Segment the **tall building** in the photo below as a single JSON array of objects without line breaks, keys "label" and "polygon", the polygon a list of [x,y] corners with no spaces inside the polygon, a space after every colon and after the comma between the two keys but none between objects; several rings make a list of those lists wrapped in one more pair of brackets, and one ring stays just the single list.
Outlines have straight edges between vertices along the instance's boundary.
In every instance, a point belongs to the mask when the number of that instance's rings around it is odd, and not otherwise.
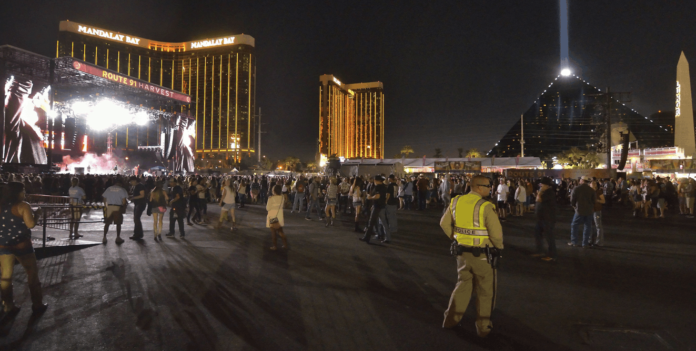
[{"label": "tall building", "polygon": [[320,75],[319,100],[319,153],[322,159],[332,155],[348,158],[372,158],[379,159],[384,158],[384,103],[383,82],[377,82],[349,84],[345,84],[332,75]]},{"label": "tall building", "polygon": [[692,102],[692,97],[690,79],[689,64],[683,52],[682,51],[677,67],[676,95],[675,114],[675,123],[674,146],[679,147],[684,149],[684,155],[687,157],[696,157],[696,138],[694,132],[694,118]]},{"label": "tall building", "polygon": [[[487,156],[514,157],[521,155],[522,130],[524,133],[524,156],[532,156],[548,159],[572,147],[577,147],[585,150],[604,151],[606,124],[602,91],[576,75],[568,76],[559,75],[538,98],[523,115],[524,129],[520,118],[512,127],[488,152]],[[674,145],[673,134],[669,125],[660,125],[660,121],[652,120],[648,117],[642,115],[619,101],[612,101],[610,115],[612,125],[622,122],[638,142],[641,148],[670,146]],[[611,137],[613,145],[619,143],[618,138]]]},{"label": "tall building", "polygon": [[[56,46],[56,57],[69,56],[155,84],[191,95],[192,103],[180,106],[181,113],[187,113],[196,120],[195,150],[197,158],[210,158],[239,159],[244,154],[255,153],[255,110],[256,70],[255,39],[248,35],[233,35],[217,38],[175,43],[156,41],[68,21],[60,21],[59,36]],[[115,131],[114,147],[130,149],[157,142],[158,133],[149,131],[157,126],[146,125],[141,127],[129,126]]]}]

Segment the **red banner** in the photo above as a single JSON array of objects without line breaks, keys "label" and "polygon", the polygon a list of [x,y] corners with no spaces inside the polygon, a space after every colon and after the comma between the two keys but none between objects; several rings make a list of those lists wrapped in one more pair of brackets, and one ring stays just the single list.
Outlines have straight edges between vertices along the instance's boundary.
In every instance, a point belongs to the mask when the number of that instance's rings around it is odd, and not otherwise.
[{"label": "red banner", "polygon": [[138,80],[112,71],[106,70],[75,60],[73,62],[73,68],[92,75],[125,85],[143,90],[179,101],[187,103],[191,103],[191,97],[185,94],[179,93],[163,87]]}]

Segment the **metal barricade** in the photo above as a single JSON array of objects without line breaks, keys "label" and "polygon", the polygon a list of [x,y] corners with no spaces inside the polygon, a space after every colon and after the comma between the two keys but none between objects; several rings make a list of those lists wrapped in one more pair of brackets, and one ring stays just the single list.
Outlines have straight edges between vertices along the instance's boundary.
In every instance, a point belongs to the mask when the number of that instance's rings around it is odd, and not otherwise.
[{"label": "metal barricade", "polygon": [[82,221],[75,213],[81,214],[82,208],[91,208],[96,209],[103,208],[103,204],[81,205],[71,205],[69,197],[65,196],[42,195],[32,194],[28,194],[26,199],[30,204],[33,209],[41,209],[41,215],[37,220],[37,224],[43,227],[43,247],[46,247],[47,236],[46,233],[47,228],[62,230],[70,230],[71,225],[79,221],[82,223],[99,223],[104,221]]}]

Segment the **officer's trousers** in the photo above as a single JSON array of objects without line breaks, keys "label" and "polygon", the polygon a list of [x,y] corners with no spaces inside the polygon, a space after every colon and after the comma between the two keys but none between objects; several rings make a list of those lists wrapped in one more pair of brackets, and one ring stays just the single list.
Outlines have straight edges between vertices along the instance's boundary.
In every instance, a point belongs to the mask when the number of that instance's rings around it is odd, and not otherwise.
[{"label": "officer's trousers", "polygon": [[468,251],[457,257],[458,281],[451,296],[448,308],[444,315],[443,328],[451,328],[457,325],[466,311],[474,288],[477,296],[476,303],[477,318],[476,323],[480,330],[484,330],[488,327],[492,327],[490,319],[491,313],[494,306],[496,277],[492,268],[486,260],[486,256],[482,253],[479,257],[475,257]]}]

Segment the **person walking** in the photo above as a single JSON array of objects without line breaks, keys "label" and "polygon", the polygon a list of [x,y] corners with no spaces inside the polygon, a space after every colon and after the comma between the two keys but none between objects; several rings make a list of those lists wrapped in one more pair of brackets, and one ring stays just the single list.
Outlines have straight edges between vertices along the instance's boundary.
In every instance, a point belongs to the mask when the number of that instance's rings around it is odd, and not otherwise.
[{"label": "person walking", "polygon": [[282,249],[287,249],[288,245],[286,237],[283,229],[284,223],[283,209],[284,199],[282,195],[282,186],[276,184],[273,188],[273,196],[270,197],[266,205],[267,212],[266,227],[270,228],[272,236],[272,245],[269,250],[276,251],[277,249],[277,237],[279,236],[283,243]]},{"label": "person walking", "polygon": [[133,236],[129,237],[132,240],[140,240],[143,238],[144,234],[141,218],[142,214],[146,208],[146,197],[145,193],[146,191],[145,187],[139,180],[136,176],[132,176],[129,180],[131,187],[131,194],[130,199],[134,206],[133,214],[134,222],[134,232]]},{"label": "person walking", "polygon": [[196,187],[196,191],[198,202],[197,200],[200,211],[200,224],[208,223],[207,214],[207,199],[206,197],[209,187],[207,183],[206,178],[199,179],[199,183]]},{"label": "person walking", "polygon": [[344,177],[339,185],[339,206],[338,211],[343,210],[343,214],[348,214],[349,202],[350,183],[348,182],[348,178]]},{"label": "person walking", "polygon": [[363,183],[362,178],[356,176],[350,189],[350,193],[352,198],[352,204],[355,211],[355,217],[354,221],[355,225],[354,232],[362,232],[359,226],[359,218],[361,213],[362,205],[362,191]]},{"label": "person walking", "polygon": [[245,207],[245,203],[247,192],[247,183],[246,179],[243,179],[240,183],[237,192],[239,199],[240,206],[238,207],[241,209]]},{"label": "person walking", "polygon": [[26,273],[32,304],[33,315],[38,315],[46,311],[49,305],[43,302],[43,295],[38,273],[37,261],[31,239],[31,229],[35,227],[41,210],[32,211],[30,204],[25,201],[26,194],[24,184],[19,182],[10,182],[2,188],[2,198],[0,202],[0,255],[0,294],[6,316],[16,316],[20,309],[15,306],[13,291],[13,278],[15,259],[22,265]]},{"label": "person walking", "polygon": [[150,193],[149,199],[151,210],[153,217],[153,223],[154,241],[161,240],[161,236],[163,224],[164,215],[167,211],[168,197],[166,193],[163,189],[163,183],[159,181],[155,185],[155,187]]},{"label": "person walking", "polygon": [[328,227],[329,225],[333,226],[336,215],[336,206],[338,203],[339,189],[337,184],[337,179],[333,177],[330,179],[330,183],[326,190],[326,205],[325,209],[326,219],[326,226]]},{"label": "person walking", "polygon": [[525,204],[527,200],[526,187],[525,181],[521,180],[518,182],[518,186],[515,192],[515,202],[517,210],[516,211],[516,217],[523,217],[525,212],[526,207]]},{"label": "person walking", "polygon": [[[192,226],[194,225],[191,221],[191,215],[195,210],[196,212],[193,218],[193,222],[197,224],[202,220],[201,217],[200,207],[197,194],[198,190],[197,189],[198,183],[195,179],[191,179],[187,190],[188,200],[188,205],[189,209],[186,217],[187,219],[187,225]],[[195,219],[198,218],[198,220]]]},{"label": "person walking", "polygon": [[127,200],[129,196],[125,189],[123,187],[123,181],[118,177],[113,184],[106,189],[102,195],[105,207],[104,210],[104,217],[105,221],[104,230],[103,244],[107,244],[107,239],[106,237],[111,223],[116,225],[117,238],[115,240],[116,245],[125,242],[120,236],[121,232],[121,226],[123,222],[123,214],[127,206]]},{"label": "person walking", "polygon": [[183,220],[186,213],[185,207],[186,205],[183,189],[179,184],[175,177],[169,180],[170,186],[169,203],[171,207],[170,216],[169,232],[165,235],[168,237],[175,237],[175,223],[178,223],[181,238],[185,237],[184,223]]},{"label": "person walking", "polygon": [[71,186],[68,191],[70,199],[71,211],[71,220],[69,226],[69,237],[72,239],[77,239],[81,237],[78,233],[79,226],[82,214],[82,207],[86,198],[86,194],[83,188],[79,186],[79,179],[75,176],[71,181]]},{"label": "person walking", "polygon": [[[571,241],[567,244],[574,247],[581,246],[588,249],[591,234],[594,209],[596,198],[596,192],[588,184],[592,179],[588,176],[583,176],[580,181],[578,186],[574,188],[571,194],[571,205],[575,208],[575,213],[571,225]],[[582,238],[582,242],[579,242],[578,232],[580,225],[584,226]]]},{"label": "person walking", "polygon": [[487,261],[485,257],[480,257],[480,253],[487,247],[491,246],[499,250],[503,250],[503,235],[502,228],[493,205],[483,198],[489,195],[491,187],[489,179],[482,176],[474,176],[471,182],[471,192],[466,195],[458,196],[452,200],[440,221],[440,226],[450,239],[457,242],[457,263],[458,281],[450,298],[448,307],[444,314],[443,328],[452,328],[459,324],[469,304],[474,289],[477,295],[476,310],[477,315],[475,325],[479,337],[486,337],[492,330],[491,314],[495,305],[496,285],[496,271]]},{"label": "person walking", "polygon": [[296,207],[298,213],[302,211],[303,204],[305,203],[305,195],[306,185],[304,179],[301,177],[299,177],[294,186],[293,189],[295,193],[291,213],[294,213]]},{"label": "person walking", "polygon": [[501,178],[496,190],[497,198],[497,207],[499,218],[501,222],[505,222],[506,214],[506,210],[508,198],[509,188],[506,184],[504,178]]},{"label": "person walking", "polygon": [[313,207],[317,210],[318,219],[320,220],[322,219],[322,215],[319,204],[319,198],[320,186],[318,177],[314,177],[309,185],[308,203],[307,208],[305,220],[311,220],[310,214]]},{"label": "person walking", "polygon": [[692,178],[688,178],[688,184],[686,187],[685,192],[686,206],[689,212],[688,213],[687,218],[694,218],[694,209],[696,197],[696,181]]},{"label": "person walking", "polygon": [[[536,218],[535,237],[537,253],[532,256],[541,257],[545,261],[557,261],[557,252],[554,233],[556,218],[556,193],[552,186],[552,179],[545,177],[540,180],[540,188],[535,199],[535,212]],[[542,239],[546,239],[548,246],[547,255],[544,255],[544,252]]]},{"label": "person walking", "polygon": [[412,210],[411,206],[413,201],[413,197],[415,189],[415,179],[413,176],[410,181],[405,184],[403,188],[404,198],[404,210]]},{"label": "person walking", "polygon": [[384,234],[384,243],[391,243],[391,234],[396,233],[398,228],[397,217],[397,209],[399,204],[398,193],[399,186],[397,184],[396,176],[392,174],[388,178],[389,184],[387,185],[385,210],[386,224],[382,226]]},{"label": "person walking", "polygon": [[375,175],[374,180],[375,185],[371,190],[370,195],[366,198],[372,201],[372,206],[367,225],[367,229],[363,237],[358,239],[365,242],[369,245],[370,239],[375,233],[375,228],[379,221],[386,223],[385,211],[386,201],[386,195],[387,189],[385,185],[383,184],[384,180],[381,175]]},{"label": "person walking", "polygon": [[423,174],[419,175],[418,180],[416,184],[418,193],[417,192],[418,200],[418,210],[423,212],[426,208],[428,194],[428,190],[430,183],[426,177]]},{"label": "person walking", "polygon": [[223,183],[222,195],[220,199],[221,212],[218,225],[217,225],[216,229],[222,228],[222,223],[226,219],[228,212],[232,223],[231,231],[236,230],[235,205],[235,200],[236,194],[231,184],[231,179],[226,179]]},{"label": "person walking", "polygon": [[595,190],[596,198],[594,207],[593,218],[596,229],[596,237],[590,238],[590,246],[604,246],[604,239],[602,221],[602,205],[606,203],[605,196],[597,181],[592,181],[591,186],[592,189]]}]

